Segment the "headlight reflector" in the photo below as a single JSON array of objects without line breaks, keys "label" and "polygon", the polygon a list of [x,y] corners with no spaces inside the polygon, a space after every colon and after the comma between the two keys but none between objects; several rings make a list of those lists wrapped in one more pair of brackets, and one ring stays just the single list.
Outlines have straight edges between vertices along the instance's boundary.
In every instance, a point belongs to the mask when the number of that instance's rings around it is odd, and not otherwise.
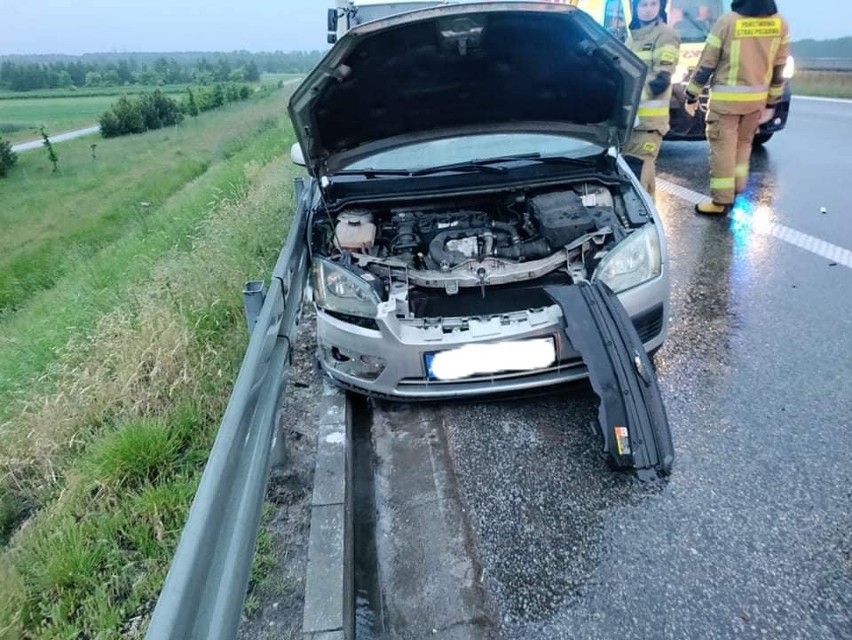
[{"label": "headlight reflector", "polygon": [[376,318],[377,306],[381,301],[376,289],[377,282],[374,275],[366,273],[362,276],[353,272],[341,265],[320,258],[315,260],[313,266],[313,281],[314,293],[317,306],[323,309],[343,314],[368,318]]},{"label": "headlight reflector", "polygon": [[648,281],[659,276],[662,270],[661,248],[655,225],[647,223],[643,228],[635,231],[612,250],[601,262],[596,271],[595,278],[607,284],[614,292],[619,293]]}]

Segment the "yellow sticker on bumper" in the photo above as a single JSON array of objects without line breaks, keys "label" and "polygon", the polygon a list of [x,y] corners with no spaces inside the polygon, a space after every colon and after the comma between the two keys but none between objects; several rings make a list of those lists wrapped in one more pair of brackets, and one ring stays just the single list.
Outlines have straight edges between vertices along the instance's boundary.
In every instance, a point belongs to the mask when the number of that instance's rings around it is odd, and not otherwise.
[{"label": "yellow sticker on bumper", "polygon": [[631,455],[632,453],[630,445],[629,436],[627,428],[620,426],[616,426],[614,429],[616,440],[618,455]]}]

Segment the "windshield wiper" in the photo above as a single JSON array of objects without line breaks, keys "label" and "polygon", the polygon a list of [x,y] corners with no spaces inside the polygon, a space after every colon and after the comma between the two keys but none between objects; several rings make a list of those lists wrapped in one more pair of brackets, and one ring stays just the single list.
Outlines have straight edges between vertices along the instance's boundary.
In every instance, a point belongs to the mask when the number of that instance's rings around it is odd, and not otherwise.
[{"label": "windshield wiper", "polygon": [[473,171],[482,170],[497,173],[503,173],[509,168],[495,165],[516,161],[531,161],[546,164],[558,164],[580,166],[594,166],[596,163],[594,158],[573,158],[565,156],[543,156],[537,152],[513,155],[490,158],[482,160],[474,160],[433,167],[412,171],[410,175],[415,176],[426,175],[448,171]]},{"label": "windshield wiper", "polygon": [[416,177],[446,172],[473,172],[482,171],[492,173],[505,173],[509,168],[502,166],[495,166],[515,161],[531,161],[546,164],[558,164],[580,166],[596,166],[596,157],[582,158],[573,158],[565,156],[543,156],[537,152],[519,154],[472,160],[411,170],[405,169],[347,169],[337,172],[338,175],[363,175],[368,178],[380,176],[393,176]]},{"label": "windshield wiper", "polygon": [[506,167],[492,166],[512,161],[536,159],[541,158],[538,152],[522,154],[501,156],[484,159],[478,159],[442,165],[415,170],[411,172],[411,176],[419,176],[451,171],[476,171],[481,170],[494,173],[502,173],[506,171]]}]

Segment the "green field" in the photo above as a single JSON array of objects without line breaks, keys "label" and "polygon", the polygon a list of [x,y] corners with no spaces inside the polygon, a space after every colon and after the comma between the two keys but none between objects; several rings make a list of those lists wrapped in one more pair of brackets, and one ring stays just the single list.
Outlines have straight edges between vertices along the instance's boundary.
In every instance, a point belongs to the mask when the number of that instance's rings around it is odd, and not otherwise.
[{"label": "green field", "polygon": [[179,93],[185,90],[187,85],[181,84],[177,85],[133,85],[106,87],[61,88],[30,91],[20,91],[0,90],[0,100],[29,100],[35,98],[72,98],[89,97],[131,95],[158,90],[169,94]]},{"label": "green field", "polygon": [[98,116],[110,107],[115,98],[111,96],[96,96],[97,97],[34,98],[7,100],[0,99],[0,135],[14,143],[39,137],[39,127],[44,125],[48,134],[56,134],[90,126],[97,123]]},{"label": "green field", "polygon": [[296,172],[286,158],[293,136],[285,117],[286,91],[268,92],[187,121],[178,128],[107,140],[95,136],[57,144],[61,170],[54,174],[42,151],[24,152],[2,184],[0,273],[5,299],[0,326],[0,639],[141,637],[169,563],[247,342],[240,291],[245,280],[268,276],[287,231],[292,208],[292,179]]},{"label": "green field", "polygon": [[794,94],[814,96],[852,99],[852,72],[798,70],[795,77],[791,83],[792,89]]}]

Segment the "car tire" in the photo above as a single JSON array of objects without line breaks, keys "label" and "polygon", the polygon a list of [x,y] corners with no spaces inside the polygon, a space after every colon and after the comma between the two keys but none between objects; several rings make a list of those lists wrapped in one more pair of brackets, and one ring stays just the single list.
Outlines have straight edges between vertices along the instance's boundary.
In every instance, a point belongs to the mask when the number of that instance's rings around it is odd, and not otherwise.
[{"label": "car tire", "polygon": [[759,133],[754,136],[753,141],[753,146],[762,146],[768,142],[773,136],[773,133]]}]

